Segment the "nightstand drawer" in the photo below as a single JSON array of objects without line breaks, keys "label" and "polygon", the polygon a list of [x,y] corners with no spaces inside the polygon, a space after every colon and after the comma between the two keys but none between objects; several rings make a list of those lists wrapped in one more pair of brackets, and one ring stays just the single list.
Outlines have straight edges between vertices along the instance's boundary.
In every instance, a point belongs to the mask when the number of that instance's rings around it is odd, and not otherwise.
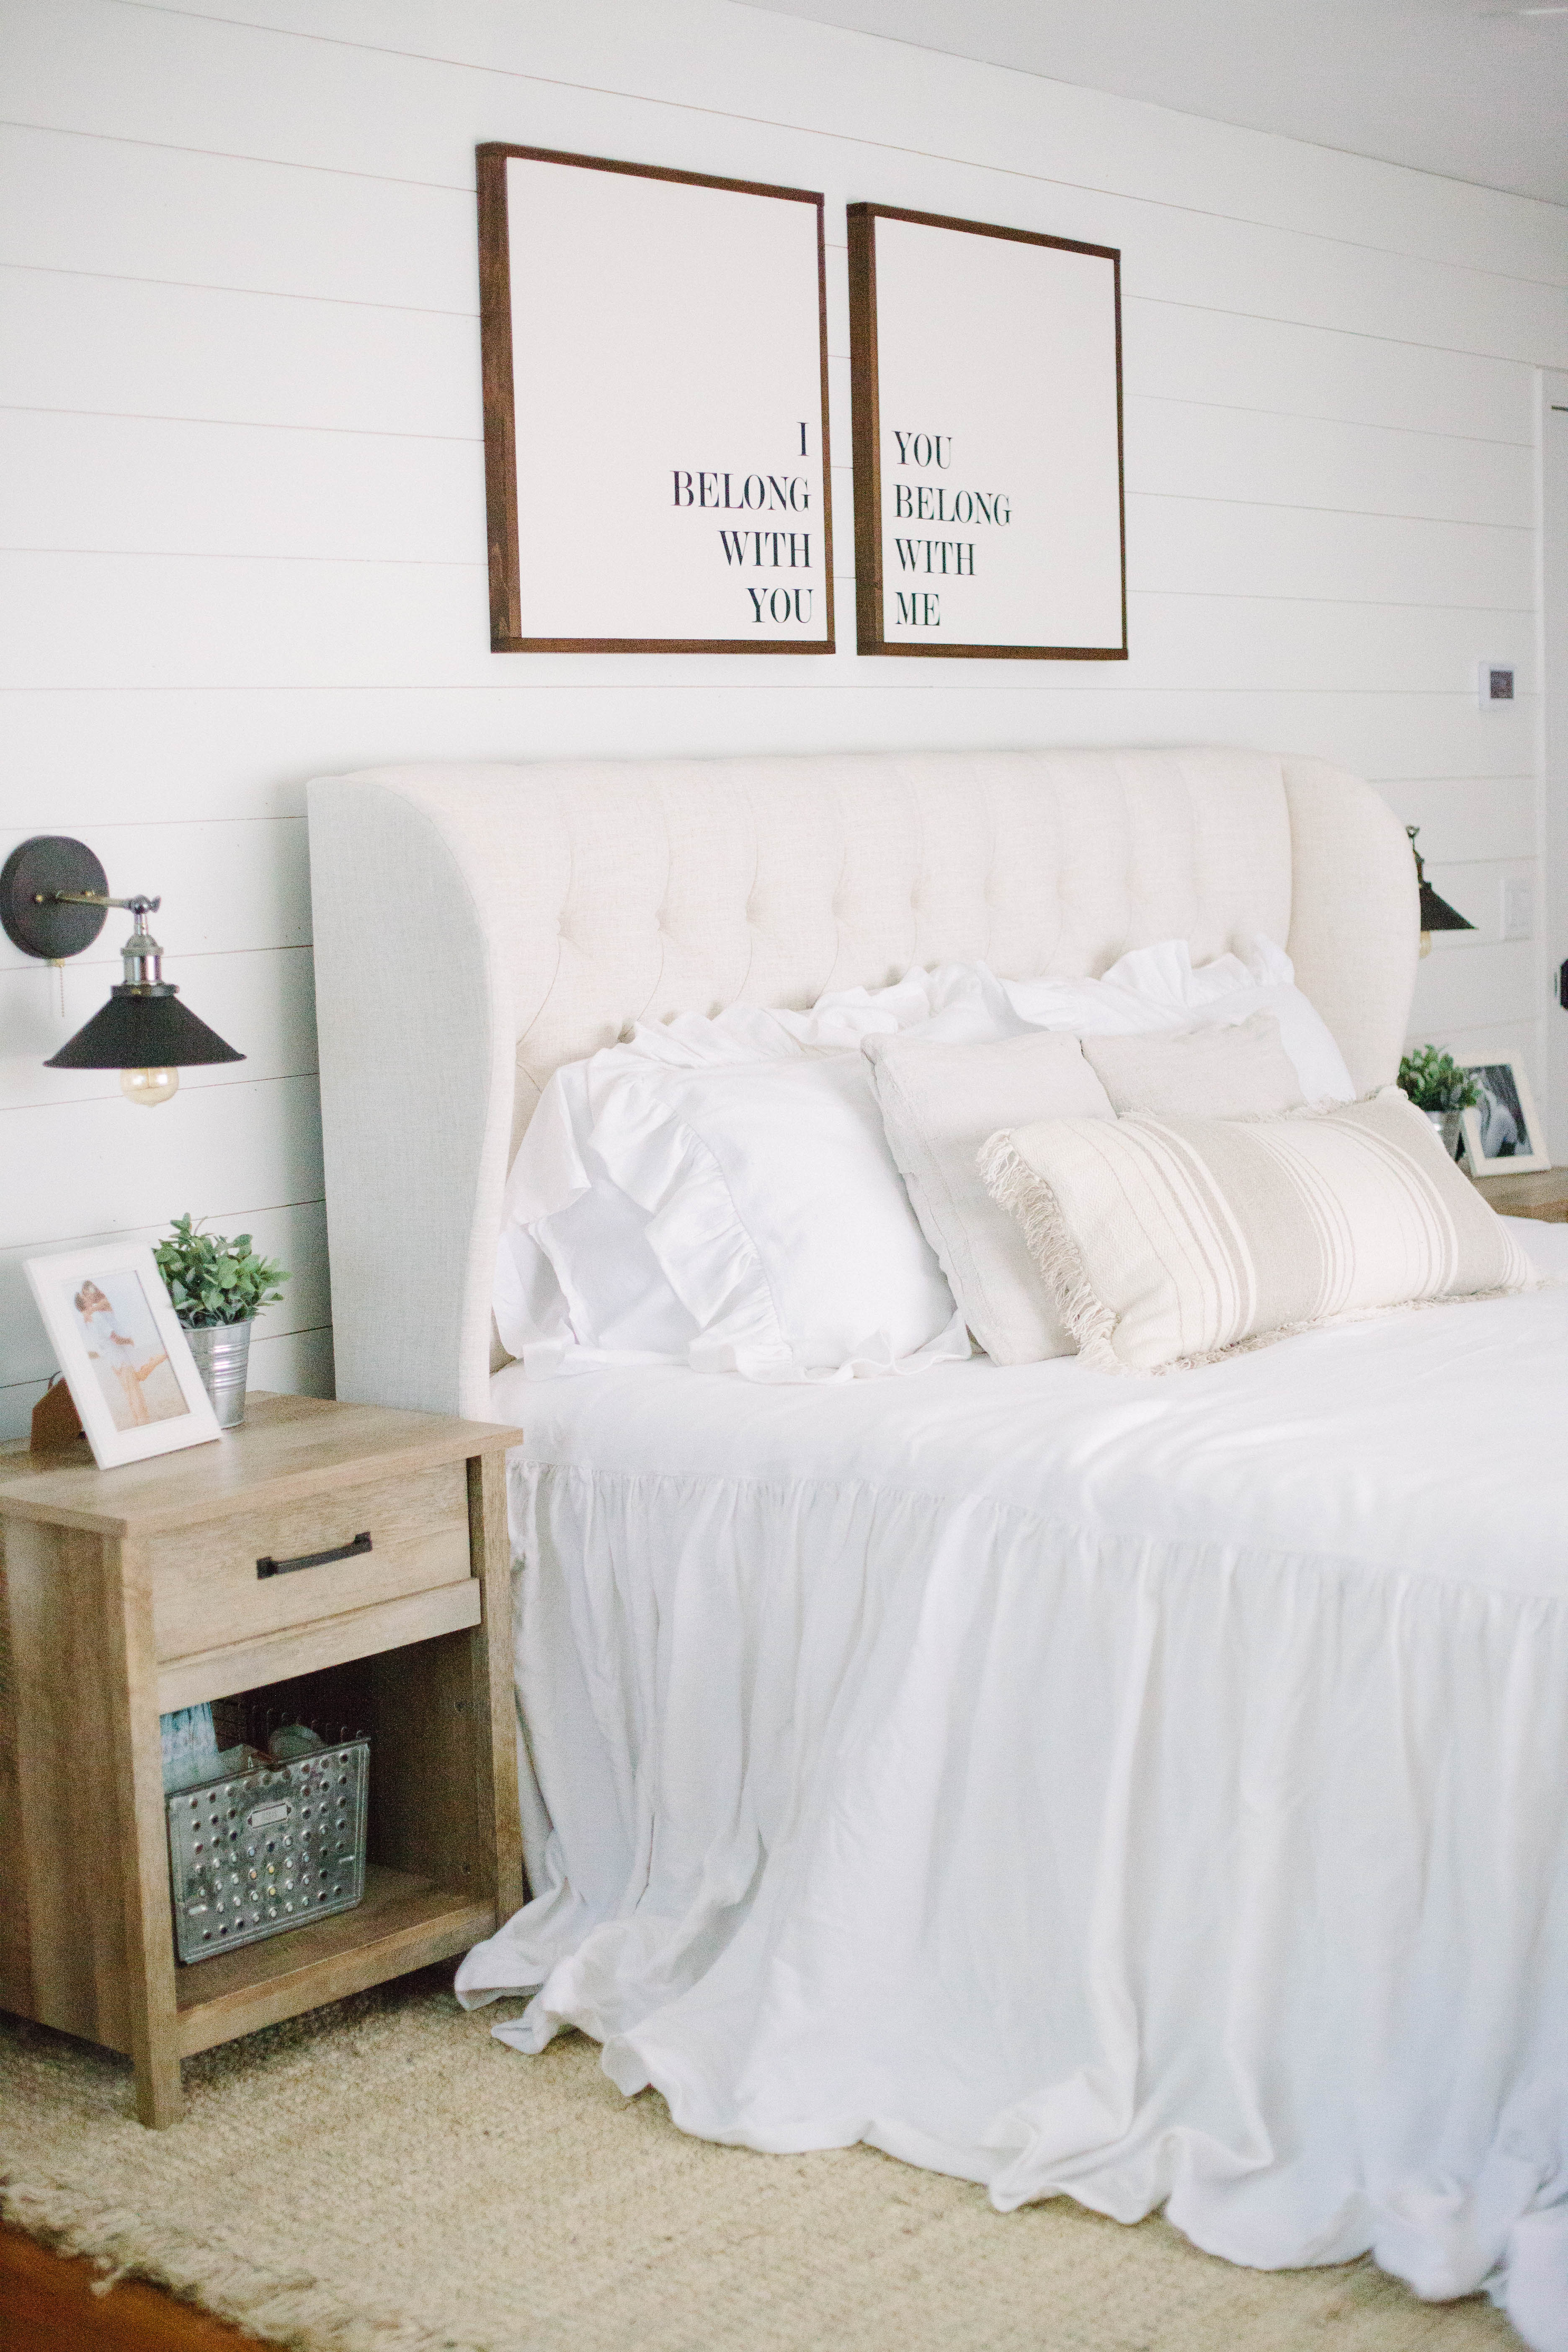
[{"label": "nightstand drawer", "polygon": [[159,1661],[178,1658],[463,1580],[471,1574],[465,1465],[454,1463],[340,1488],[299,1502],[261,1509],[158,1538],[152,1547],[154,1643]]}]

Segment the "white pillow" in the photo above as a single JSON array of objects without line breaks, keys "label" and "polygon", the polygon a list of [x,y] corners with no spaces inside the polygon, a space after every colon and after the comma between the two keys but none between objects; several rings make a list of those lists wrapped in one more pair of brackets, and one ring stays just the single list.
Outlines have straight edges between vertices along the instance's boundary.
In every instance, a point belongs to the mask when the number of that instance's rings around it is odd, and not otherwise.
[{"label": "white pillow", "polygon": [[1096,1035],[1232,1024],[1259,1013],[1273,1013],[1308,1103],[1352,1100],[1357,1093],[1337,1043],[1310,1000],[1294,985],[1293,966],[1285,952],[1266,940],[1257,940],[1244,959],[1230,953],[1194,970],[1186,941],[1175,940],[1129,951],[1099,980],[1004,982],[1003,990],[1014,1012],[1028,1024]]},{"label": "white pillow", "polygon": [[1222,1027],[1211,1024],[1144,1034],[1085,1037],[1079,1049],[1106,1092],[1114,1114],[1256,1119],[1304,1107],[1297,1070],[1283,1048],[1279,1020],[1273,1013],[1259,1013]]},{"label": "white pillow", "polygon": [[889,1150],[859,1052],[673,1073],[626,1074],[615,1084],[595,1129],[595,1144],[621,1189],[647,1213],[647,1243],[695,1328],[683,1358],[696,1370],[731,1370],[757,1381],[788,1381],[895,1372],[969,1355],[969,1343],[936,1256],[924,1239]]},{"label": "white pillow", "polygon": [[1046,1286],[1038,1281],[1019,1224],[990,1196],[980,1173],[980,1149],[995,1131],[1055,1118],[1114,1118],[1112,1103],[1075,1034],[1036,1031],[1003,1039],[954,1045],[923,1034],[869,1038],[863,1046],[887,1138],[925,1236],[931,1244],[970,1330],[995,1363],[1016,1364],[1074,1352],[1075,1343]]},{"label": "white pillow", "polygon": [[532,1118],[507,1184],[493,1300],[501,1341],[536,1375],[629,1363],[675,1362],[764,1379],[817,1378],[906,1370],[969,1351],[940,1268],[921,1235],[884,1139],[858,1048],[863,1036],[912,1031],[958,1040],[1023,1029],[984,968],[953,966],[915,972],[888,990],[837,992],[805,1014],[737,1007],[710,1021],[687,1015],[555,1073]]}]

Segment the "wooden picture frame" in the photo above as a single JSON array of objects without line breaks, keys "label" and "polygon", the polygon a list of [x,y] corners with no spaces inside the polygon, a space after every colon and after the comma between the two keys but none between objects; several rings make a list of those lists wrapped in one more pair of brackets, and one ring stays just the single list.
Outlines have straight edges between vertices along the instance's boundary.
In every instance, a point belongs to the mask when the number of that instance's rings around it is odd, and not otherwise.
[{"label": "wooden picture frame", "polygon": [[[1124,660],[1128,656],[1120,250],[1027,231],[862,202],[848,207],[858,649],[863,654],[992,659]],[[898,520],[951,525],[966,535],[952,541],[887,530]],[[975,595],[977,556],[1004,555],[1003,572]],[[943,431],[960,468],[948,482],[917,478],[944,470]],[[905,590],[889,574],[889,547],[911,568]],[[887,513],[889,473],[907,470],[910,478],[891,488],[901,512]],[[1087,627],[1040,626],[1081,607]],[[1030,396],[1019,385],[1037,386],[1042,414],[1024,430]],[[957,453],[965,440],[981,468],[973,481]],[[952,249],[908,236],[910,229],[956,240]],[[1026,531],[1004,542],[997,534],[1023,521]],[[1054,351],[1059,366],[1048,378],[1038,372]],[[922,440],[937,458],[914,459]],[[956,407],[965,424],[942,425]]]},{"label": "wooden picture frame", "polygon": [[1518,1174],[1549,1170],[1552,1163],[1522,1066],[1514,1055],[1459,1055],[1460,1066],[1479,1079],[1488,1097],[1479,1107],[1466,1108],[1461,1115],[1464,1154],[1471,1174],[1476,1177]]},{"label": "wooden picture frame", "polygon": [[212,1405],[160,1274],[151,1244],[104,1244],[25,1260],[26,1276],[98,1465],[102,1470],[219,1439],[220,1433]]},{"label": "wooden picture frame", "polygon": [[492,651],[504,652],[831,654],[835,651],[824,204],[822,194],[527,146],[489,142],[477,148],[484,426]]}]

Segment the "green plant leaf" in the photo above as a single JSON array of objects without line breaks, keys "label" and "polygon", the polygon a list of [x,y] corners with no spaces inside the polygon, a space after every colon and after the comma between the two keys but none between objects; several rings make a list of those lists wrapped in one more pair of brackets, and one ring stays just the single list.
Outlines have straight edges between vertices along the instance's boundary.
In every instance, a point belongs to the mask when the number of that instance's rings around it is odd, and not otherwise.
[{"label": "green plant leaf", "polygon": [[170,1236],[155,1245],[155,1261],[180,1320],[191,1328],[246,1321],[282,1296],[281,1285],[289,1277],[281,1266],[257,1255],[250,1234],[227,1238],[200,1232],[190,1213],[174,1220]]},{"label": "green plant leaf", "polygon": [[1481,1098],[1479,1081],[1445,1049],[1428,1045],[1402,1058],[1397,1083],[1416,1108],[1428,1112],[1445,1113],[1472,1107]]}]

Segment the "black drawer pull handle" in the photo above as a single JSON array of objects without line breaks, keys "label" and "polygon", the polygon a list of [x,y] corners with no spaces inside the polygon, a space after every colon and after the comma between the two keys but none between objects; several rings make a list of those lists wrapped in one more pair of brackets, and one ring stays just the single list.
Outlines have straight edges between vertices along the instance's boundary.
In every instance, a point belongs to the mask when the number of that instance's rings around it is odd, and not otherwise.
[{"label": "black drawer pull handle", "polygon": [[345,1544],[312,1554],[280,1559],[267,1556],[257,1559],[257,1574],[260,1580],[342,1560],[370,1553],[373,1549],[372,1535],[365,1530]]}]

